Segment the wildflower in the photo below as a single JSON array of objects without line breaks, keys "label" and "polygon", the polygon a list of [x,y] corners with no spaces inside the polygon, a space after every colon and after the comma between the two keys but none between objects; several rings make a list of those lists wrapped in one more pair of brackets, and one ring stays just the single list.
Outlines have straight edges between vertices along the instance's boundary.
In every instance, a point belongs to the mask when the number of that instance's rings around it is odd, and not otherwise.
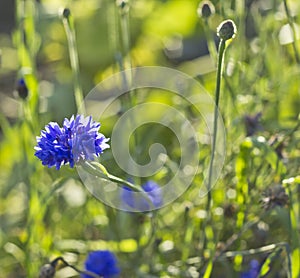
[{"label": "wildflower", "polygon": [[237,31],[235,23],[231,20],[225,20],[227,21],[223,21],[218,27],[217,30],[217,34],[219,38],[225,41],[231,39],[235,37]]},{"label": "wildflower", "polygon": [[[123,188],[121,197],[123,202],[127,205],[135,209],[143,211],[147,211],[151,209],[151,207],[158,208],[162,203],[161,189],[160,188],[158,184],[151,180],[146,182],[141,186],[143,190],[147,193],[149,200],[147,200],[145,196],[144,198],[140,193],[134,192],[128,187],[124,186]],[[152,204],[148,204],[150,200]]]},{"label": "wildflower", "polygon": [[281,186],[283,185],[277,185],[272,188],[267,189],[267,190],[268,191],[264,192],[264,196],[262,200],[263,206],[265,210],[269,210],[274,208],[277,206],[282,207],[288,204],[288,196],[285,191],[285,189]]},{"label": "wildflower", "polygon": [[[96,274],[104,278],[109,278],[113,277],[118,274],[119,274],[120,271],[117,265],[117,261],[113,253],[107,250],[100,250],[96,251],[90,252],[85,262],[85,267],[86,271]],[[87,274],[82,274],[81,278],[91,278],[93,277]]]},{"label": "wildflower", "polygon": [[70,120],[66,119],[64,120],[63,127],[61,127],[55,122],[50,122],[41,133],[41,137],[37,137],[37,146],[35,146],[35,155],[41,160],[43,165],[47,165],[50,169],[54,165],[58,171],[60,169],[61,165],[69,163],[71,168],[73,168],[75,163],[85,160],[94,160],[94,156],[99,156],[105,149],[109,148],[108,139],[103,134],[99,133],[100,123],[94,122],[91,116],[86,118],[80,114],[75,117],[73,115]]},{"label": "wildflower", "polygon": [[16,89],[18,93],[18,96],[22,99],[26,99],[28,96],[28,89],[24,79],[22,78],[18,80],[17,87]]},{"label": "wildflower", "polygon": [[197,11],[198,16],[201,18],[207,19],[208,18],[215,13],[215,8],[213,4],[209,1],[201,1],[199,4]]},{"label": "wildflower", "polygon": [[262,130],[262,127],[260,123],[260,120],[262,116],[262,115],[261,111],[253,116],[247,115],[244,117],[246,132],[246,136],[253,136],[257,131]]},{"label": "wildflower", "polygon": [[250,268],[247,272],[243,272],[240,277],[241,278],[257,278],[259,274],[260,268],[259,262],[256,260],[254,259],[250,261]]}]

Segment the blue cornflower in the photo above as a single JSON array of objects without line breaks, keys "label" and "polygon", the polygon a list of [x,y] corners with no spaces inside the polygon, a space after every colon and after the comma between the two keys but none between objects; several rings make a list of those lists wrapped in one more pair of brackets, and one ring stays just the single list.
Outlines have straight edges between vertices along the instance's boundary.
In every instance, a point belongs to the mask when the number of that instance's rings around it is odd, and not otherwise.
[{"label": "blue cornflower", "polygon": [[[135,209],[142,211],[147,211],[151,209],[152,208],[157,208],[162,204],[162,200],[161,189],[159,185],[153,181],[152,182],[151,180],[146,182],[141,186],[143,190],[147,193],[149,200],[148,200],[139,193],[135,192],[134,192],[128,187],[124,186],[121,194],[121,198],[124,203],[129,206]],[[152,205],[149,204],[149,201],[151,201]]]},{"label": "blue cornflower", "polygon": [[[113,253],[107,250],[100,250],[96,251],[90,252],[85,262],[85,269],[90,272],[94,273],[102,277],[107,278],[111,278],[120,273],[120,270],[117,265],[117,261],[116,258]],[[82,278],[91,278],[93,277],[87,274],[82,274]]]},{"label": "blue cornflower", "polygon": [[105,149],[109,148],[108,139],[103,134],[99,133],[100,123],[94,122],[91,116],[85,118],[81,115],[77,115],[76,117],[72,116],[70,120],[65,119],[63,123],[63,127],[61,127],[55,122],[50,122],[41,133],[40,137],[37,137],[37,146],[35,146],[35,155],[41,160],[43,165],[47,165],[50,169],[54,165],[58,171],[60,169],[61,165],[69,163],[71,168],[73,168],[75,163],[77,163],[82,160],[93,160],[95,156],[99,156]]},{"label": "blue cornflower", "polygon": [[240,278],[257,278],[259,274],[260,270],[260,265],[258,261],[254,259],[250,261],[250,269],[246,272],[241,273],[241,274]]}]

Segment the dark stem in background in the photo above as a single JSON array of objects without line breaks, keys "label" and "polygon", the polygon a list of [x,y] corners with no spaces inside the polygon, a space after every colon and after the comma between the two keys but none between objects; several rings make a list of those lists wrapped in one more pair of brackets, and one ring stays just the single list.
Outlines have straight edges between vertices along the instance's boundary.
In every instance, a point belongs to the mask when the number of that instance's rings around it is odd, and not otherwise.
[{"label": "dark stem in background", "polygon": [[[103,276],[100,276],[92,272],[85,270],[81,270],[74,266],[69,264],[63,257],[57,257],[57,258],[53,260],[50,264],[45,265],[41,270],[39,277],[40,278],[50,278],[55,276],[56,268],[57,265],[60,260],[65,266],[66,266],[71,268],[77,272],[77,273],[89,275],[91,277],[96,278],[100,278]],[[45,271],[45,274],[42,272]]]}]

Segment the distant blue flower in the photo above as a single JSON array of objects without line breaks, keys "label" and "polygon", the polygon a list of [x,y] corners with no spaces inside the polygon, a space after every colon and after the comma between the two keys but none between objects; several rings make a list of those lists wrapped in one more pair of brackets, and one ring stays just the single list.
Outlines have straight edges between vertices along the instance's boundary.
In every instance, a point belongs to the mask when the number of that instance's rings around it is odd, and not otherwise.
[{"label": "distant blue flower", "polygon": [[[96,274],[100,276],[105,278],[109,278],[114,277],[120,273],[120,270],[117,265],[117,261],[116,258],[112,252],[105,250],[102,251],[101,250],[90,252],[85,262],[85,270]],[[81,278],[92,278],[92,276],[86,274],[82,274]]]},{"label": "distant blue flower", "polygon": [[246,272],[241,273],[241,274],[240,278],[257,278],[259,274],[260,270],[260,265],[258,261],[254,259],[250,261],[250,269]]},{"label": "distant blue flower", "polygon": [[[148,194],[149,200],[148,200],[144,197],[140,193],[134,192],[128,187],[124,186],[122,191],[121,198],[124,203],[132,208],[142,211],[147,211],[151,209],[152,208],[158,208],[162,203],[162,198],[161,189],[159,185],[153,181],[152,182],[151,180],[146,182],[141,186],[143,190]],[[152,205],[148,203],[151,201]]]},{"label": "distant blue flower", "polygon": [[58,171],[60,169],[61,165],[69,163],[71,168],[73,168],[75,163],[77,163],[81,160],[93,160],[95,156],[99,156],[105,149],[109,148],[108,139],[103,134],[99,133],[100,123],[94,122],[91,116],[86,118],[81,115],[77,115],[75,119],[73,115],[70,120],[65,119],[63,123],[63,127],[61,127],[55,122],[50,122],[41,133],[41,137],[37,137],[37,146],[35,146],[35,155],[41,160],[43,165],[47,165],[49,168],[55,166]]}]

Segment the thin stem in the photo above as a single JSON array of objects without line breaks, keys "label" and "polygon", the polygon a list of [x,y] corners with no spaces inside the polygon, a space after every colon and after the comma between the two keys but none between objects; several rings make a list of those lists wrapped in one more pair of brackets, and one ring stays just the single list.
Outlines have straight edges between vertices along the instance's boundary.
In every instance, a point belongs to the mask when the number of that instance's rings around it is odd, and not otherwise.
[{"label": "thin stem", "polygon": [[117,185],[125,186],[132,190],[132,191],[141,193],[148,203],[150,207],[150,209],[154,209],[154,207],[152,201],[147,193],[141,188],[133,184],[128,181],[124,180],[109,173],[103,165],[97,162],[93,162],[85,161],[79,165],[81,165],[81,166],[91,174],[96,176],[113,182],[119,184]]},{"label": "thin stem", "polygon": [[132,68],[132,64],[130,52],[130,47],[131,43],[130,42],[130,38],[129,19],[129,11],[122,11],[122,8],[119,9],[121,9],[120,13],[121,13],[120,17],[121,23],[122,41],[124,49],[125,55],[129,56],[128,57],[128,62],[129,68]]},{"label": "thin stem", "polygon": [[37,50],[36,43],[35,20],[36,14],[35,5],[35,1],[29,0],[31,1],[17,0],[16,3],[16,25],[18,26],[17,35],[16,46],[18,55],[19,65],[20,69],[19,76],[23,78],[28,88],[29,94],[26,101],[22,101],[24,115],[20,116],[23,121],[24,118],[29,122],[29,127],[33,129],[37,127],[38,107],[39,96],[38,95],[38,83],[36,75],[36,62],[35,64]]},{"label": "thin stem", "polygon": [[213,137],[212,150],[210,163],[209,167],[208,186],[208,190],[212,189],[211,188],[213,169],[213,164],[215,155],[216,143],[217,136],[218,120],[219,107],[220,95],[221,79],[222,75],[222,71],[223,65],[222,67],[223,62],[225,47],[225,41],[221,39],[219,46],[218,56],[217,75],[216,87],[215,96],[215,103],[214,116]]},{"label": "thin stem", "polygon": [[85,114],[85,110],[83,98],[83,94],[80,81],[80,75],[79,66],[78,53],[76,43],[76,41],[74,23],[72,16],[69,11],[70,10],[65,9],[64,12],[68,12],[70,14],[63,15],[63,23],[65,30],[67,38],[69,50],[70,60],[73,75],[74,87],[75,102],[79,113],[81,114]]},{"label": "thin stem", "polygon": [[80,165],[84,167],[84,169],[85,169],[92,174],[93,174],[99,177],[109,180],[118,184],[121,184],[126,186],[135,192],[142,192],[144,191],[133,184],[127,181],[113,175],[109,173],[108,172],[105,167],[101,164],[96,162],[90,162],[86,161]]},{"label": "thin stem", "polygon": [[281,243],[272,244],[260,247],[260,248],[246,250],[238,251],[230,251],[226,252],[219,257],[218,256],[218,260],[224,258],[224,257],[229,258],[235,257],[237,255],[244,255],[242,256],[253,255],[258,254],[271,252],[275,250],[275,249],[279,247],[283,247],[287,250],[289,250],[290,249],[288,244],[284,242],[279,242]]},{"label": "thin stem", "polygon": [[294,23],[287,4],[287,0],[283,0],[285,10],[288,20],[288,22],[292,30],[293,36],[293,40],[292,44],[294,51],[295,57],[297,64],[300,64],[300,60],[299,55],[296,44],[297,36]]},{"label": "thin stem", "polygon": [[63,257],[59,257],[57,258],[51,262],[51,264],[54,268],[59,260],[60,261],[63,262],[64,265],[71,268],[77,272],[81,274],[85,274],[90,276],[94,278],[100,278],[103,276],[100,276],[92,272],[85,270],[84,271],[79,269],[78,268],[74,266],[69,264]]},{"label": "thin stem", "polygon": [[[125,88],[131,88],[132,86],[133,79],[132,60],[130,51],[131,47],[130,21],[129,13],[130,9],[130,5],[129,1],[123,1],[124,7],[121,3],[119,6],[120,25],[121,37],[123,48],[124,55],[128,59],[121,58],[117,56],[120,67],[122,71],[126,69],[126,61],[129,68],[129,75],[125,74],[122,75]],[[127,101],[126,105],[126,109],[129,109],[135,106],[137,103],[135,95],[135,90],[133,89],[128,92],[125,96]],[[133,134],[133,143],[132,143],[135,147],[133,153],[135,158],[139,157],[138,156],[139,148],[139,138],[136,130]],[[130,123],[131,129],[137,126],[135,117],[131,116],[130,119]],[[139,177],[135,177],[135,182],[139,183],[140,181]]]},{"label": "thin stem", "polygon": [[[220,98],[220,93],[221,83],[222,71],[223,65],[222,67],[223,61],[224,53],[226,45],[224,40],[222,38],[219,45],[218,57],[217,72],[216,88],[215,93],[215,104],[214,115],[213,136],[212,149],[209,167],[208,179],[207,188],[208,192],[206,209],[207,215],[205,223],[204,221],[204,226],[205,228],[207,224],[211,217],[210,216],[210,210],[212,201],[211,186],[212,188],[213,167],[216,145],[217,132],[218,124],[219,102]],[[202,247],[203,253],[206,248],[207,242],[207,238],[206,234],[205,234],[203,242],[203,249]]]}]

